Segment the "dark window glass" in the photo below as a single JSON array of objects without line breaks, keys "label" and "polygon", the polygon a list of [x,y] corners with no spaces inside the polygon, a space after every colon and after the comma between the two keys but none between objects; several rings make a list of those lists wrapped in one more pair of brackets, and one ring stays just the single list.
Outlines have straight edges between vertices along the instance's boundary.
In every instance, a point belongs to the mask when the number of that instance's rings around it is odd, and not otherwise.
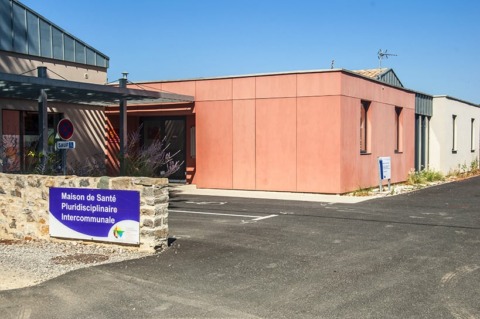
[{"label": "dark window glass", "polygon": [[15,52],[23,53],[27,54],[27,48],[26,15],[26,11],[16,3],[13,3],[13,25],[14,35],[13,48]]},{"label": "dark window glass", "polygon": [[12,51],[12,27],[11,12],[10,1],[0,0],[0,49],[8,51]]},{"label": "dark window glass", "polygon": [[95,56],[95,52],[89,48],[86,48],[86,63],[90,65],[96,65]]},{"label": "dark window glass", "polygon": [[64,57],[66,61],[69,61],[74,62],[75,60],[75,54],[74,39],[67,35],[64,35],[64,46],[65,48],[64,53]]},{"label": "dark window glass", "polygon": [[42,20],[40,20],[40,42],[41,56],[49,58],[53,57],[52,56],[52,45],[51,28],[49,24]]},{"label": "dark window glass", "polygon": [[97,61],[96,65],[102,67],[107,67],[106,63],[106,59],[102,56],[98,54],[97,55]]},{"label": "dark window glass", "polygon": [[75,44],[75,61],[79,63],[86,63],[85,46],[82,44],[76,41]]},{"label": "dark window glass", "polygon": [[39,30],[38,17],[31,13],[32,12],[27,12],[27,17],[28,39],[28,53],[32,55],[40,55],[40,43]]},{"label": "dark window glass", "polygon": [[52,33],[53,53],[53,58],[58,59],[62,59],[63,61],[63,33],[59,30],[53,27],[52,28]]}]

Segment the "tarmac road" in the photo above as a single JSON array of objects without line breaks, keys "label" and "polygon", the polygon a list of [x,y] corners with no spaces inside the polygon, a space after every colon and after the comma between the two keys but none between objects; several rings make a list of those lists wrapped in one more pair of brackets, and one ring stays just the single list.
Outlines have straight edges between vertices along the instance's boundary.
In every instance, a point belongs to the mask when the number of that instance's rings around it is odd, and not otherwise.
[{"label": "tarmac road", "polygon": [[165,253],[145,258],[84,269],[72,272],[34,287],[0,292],[0,318],[289,318],[480,318],[480,176],[472,179],[442,185],[411,193],[353,204],[344,204],[184,195],[171,197],[169,220],[173,244]]}]

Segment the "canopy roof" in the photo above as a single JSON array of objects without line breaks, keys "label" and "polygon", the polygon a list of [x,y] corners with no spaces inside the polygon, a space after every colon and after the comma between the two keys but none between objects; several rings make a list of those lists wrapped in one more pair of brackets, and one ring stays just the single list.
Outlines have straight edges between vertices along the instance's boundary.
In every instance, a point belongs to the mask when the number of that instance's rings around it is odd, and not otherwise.
[{"label": "canopy roof", "polygon": [[102,106],[118,105],[120,100],[124,99],[128,101],[145,101],[159,103],[173,103],[184,102],[189,103],[194,102],[194,97],[186,95],[171,93],[127,88],[123,88],[112,86],[62,80],[4,73],[0,72],[0,98],[10,98],[32,100],[38,100],[41,90],[45,90],[49,101],[77,104],[82,104]]}]

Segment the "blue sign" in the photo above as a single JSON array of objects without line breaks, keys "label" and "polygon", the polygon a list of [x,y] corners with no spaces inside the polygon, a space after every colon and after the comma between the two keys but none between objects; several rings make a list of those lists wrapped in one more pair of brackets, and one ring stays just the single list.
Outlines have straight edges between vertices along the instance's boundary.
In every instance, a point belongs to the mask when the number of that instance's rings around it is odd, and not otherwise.
[{"label": "blue sign", "polygon": [[57,141],[56,144],[57,149],[75,149],[76,144],[75,141]]},{"label": "blue sign", "polygon": [[140,193],[136,191],[78,188],[50,188],[49,204],[50,216],[50,235],[56,237],[82,239],[137,244],[139,243],[140,199]]}]

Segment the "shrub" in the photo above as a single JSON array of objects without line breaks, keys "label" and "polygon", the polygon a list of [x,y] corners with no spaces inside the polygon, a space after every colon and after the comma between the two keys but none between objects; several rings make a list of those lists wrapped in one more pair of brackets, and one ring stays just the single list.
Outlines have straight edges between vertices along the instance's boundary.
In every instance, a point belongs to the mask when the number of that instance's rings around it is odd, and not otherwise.
[{"label": "shrub", "polygon": [[423,170],[419,172],[415,171],[411,169],[407,178],[407,184],[413,185],[420,184],[424,184],[428,182],[442,181],[446,179],[445,178],[444,175],[440,172],[428,169]]},{"label": "shrub", "polygon": [[131,176],[167,177],[178,171],[183,163],[173,158],[180,152],[178,151],[172,154],[168,151],[170,144],[167,143],[166,138],[161,139],[157,136],[148,146],[141,146],[141,125],[137,130],[129,134],[125,154],[125,175]]}]

